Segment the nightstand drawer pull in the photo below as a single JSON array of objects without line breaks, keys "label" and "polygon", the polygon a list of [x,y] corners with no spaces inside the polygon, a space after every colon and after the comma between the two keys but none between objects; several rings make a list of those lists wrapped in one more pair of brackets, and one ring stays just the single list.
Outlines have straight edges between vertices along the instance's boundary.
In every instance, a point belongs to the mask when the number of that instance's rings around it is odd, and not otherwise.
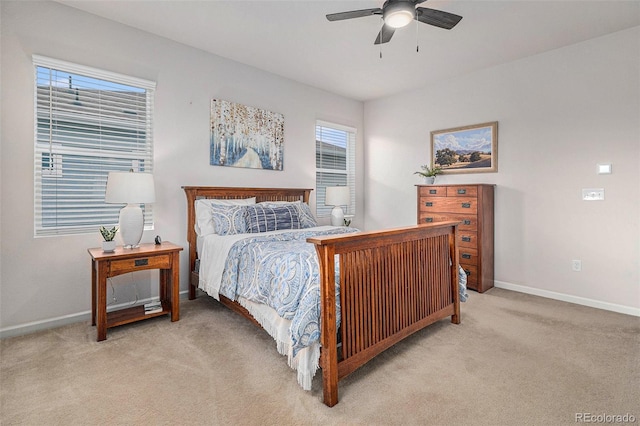
[{"label": "nightstand drawer pull", "polygon": [[457,194],[466,194],[466,189],[458,189],[457,192]]},{"label": "nightstand drawer pull", "polygon": [[433,202],[425,202],[425,206],[427,207],[431,207],[433,206]]},{"label": "nightstand drawer pull", "polygon": [[471,225],[471,220],[466,219],[466,220],[463,221],[463,224],[466,225]]},{"label": "nightstand drawer pull", "polygon": [[471,242],[471,237],[465,236],[464,236],[460,239],[464,242]]},{"label": "nightstand drawer pull", "polygon": [[466,275],[469,276],[471,275],[471,271],[465,269],[465,271],[464,269]]},{"label": "nightstand drawer pull", "polygon": [[431,217],[427,217],[426,219],[425,217],[425,222],[430,223],[431,223],[433,222],[433,218]]},{"label": "nightstand drawer pull", "polygon": [[461,204],[462,208],[471,208],[471,203],[463,203]]},{"label": "nightstand drawer pull", "polygon": [[135,261],[135,265],[136,267],[143,266],[147,266],[148,264],[148,259],[136,259]]},{"label": "nightstand drawer pull", "polygon": [[467,253],[464,253],[460,256],[464,259],[471,259],[472,255]]},{"label": "nightstand drawer pull", "polygon": [[430,189],[429,192],[429,194],[437,194],[437,190],[433,189]]}]

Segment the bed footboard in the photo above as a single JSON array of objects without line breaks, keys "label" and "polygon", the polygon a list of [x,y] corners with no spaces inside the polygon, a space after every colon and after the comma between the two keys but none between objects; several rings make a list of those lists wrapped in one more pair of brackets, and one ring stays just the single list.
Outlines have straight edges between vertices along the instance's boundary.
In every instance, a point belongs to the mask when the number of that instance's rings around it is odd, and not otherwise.
[{"label": "bed footboard", "polygon": [[[457,222],[442,222],[437,224],[421,225],[391,230],[309,238],[308,242],[315,244],[320,264],[321,286],[321,337],[322,353],[320,362],[323,378],[324,403],[330,407],[338,403],[338,381],[346,376],[389,347],[415,332],[450,315],[452,323],[460,323],[458,283]],[[341,322],[340,330],[341,348],[337,344],[337,316],[335,300],[335,254],[339,259]]]}]

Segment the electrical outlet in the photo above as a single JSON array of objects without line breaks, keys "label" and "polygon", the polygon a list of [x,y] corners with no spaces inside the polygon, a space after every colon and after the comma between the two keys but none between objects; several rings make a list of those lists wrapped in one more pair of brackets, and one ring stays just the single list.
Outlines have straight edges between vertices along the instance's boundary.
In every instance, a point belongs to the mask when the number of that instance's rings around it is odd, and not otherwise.
[{"label": "electrical outlet", "polygon": [[576,272],[577,272],[581,271],[581,260],[572,260],[572,270]]}]

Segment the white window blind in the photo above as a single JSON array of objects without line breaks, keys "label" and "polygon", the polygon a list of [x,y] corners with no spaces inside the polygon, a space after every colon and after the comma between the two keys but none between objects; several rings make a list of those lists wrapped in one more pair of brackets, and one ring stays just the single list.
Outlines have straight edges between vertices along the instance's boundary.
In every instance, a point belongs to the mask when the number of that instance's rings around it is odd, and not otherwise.
[{"label": "white window blind", "polygon": [[[117,226],[119,211],[123,206],[104,203],[108,171],[129,171],[152,172],[153,146],[152,123],[155,83],[144,80],[61,61],[34,55],[35,79],[35,174],[34,227],[36,236],[97,232],[100,225]],[[143,205],[145,229],[153,228],[152,205]]]},{"label": "white window blind", "polygon": [[350,203],[345,210],[345,214],[352,215],[356,213],[355,208],[355,149],[356,129],[332,123],[317,121],[316,126],[316,217],[329,217],[333,206],[325,206],[326,186],[348,186],[350,190]]}]

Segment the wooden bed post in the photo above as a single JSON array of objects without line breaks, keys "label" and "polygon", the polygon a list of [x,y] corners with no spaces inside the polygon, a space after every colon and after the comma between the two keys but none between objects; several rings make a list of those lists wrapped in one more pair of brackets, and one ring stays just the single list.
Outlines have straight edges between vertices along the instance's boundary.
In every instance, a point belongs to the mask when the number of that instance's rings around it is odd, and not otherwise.
[{"label": "wooden bed post", "polygon": [[320,263],[320,281],[328,285],[320,285],[321,319],[321,336],[322,354],[320,362],[323,373],[323,392],[325,405],[332,407],[338,403],[338,369],[337,336],[336,302],[335,293],[335,251],[333,246],[319,245],[315,245]]},{"label": "wooden bed post", "polygon": [[461,320],[460,313],[459,275],[459,250],[456,243],[458,238],[458,227],[455,225],[453,232],[449,236],[450,257],[454,264],[451,270],[451,288],[454,306],[454,313],[451,317],[451,322],[455,324],[460,324]]}]

